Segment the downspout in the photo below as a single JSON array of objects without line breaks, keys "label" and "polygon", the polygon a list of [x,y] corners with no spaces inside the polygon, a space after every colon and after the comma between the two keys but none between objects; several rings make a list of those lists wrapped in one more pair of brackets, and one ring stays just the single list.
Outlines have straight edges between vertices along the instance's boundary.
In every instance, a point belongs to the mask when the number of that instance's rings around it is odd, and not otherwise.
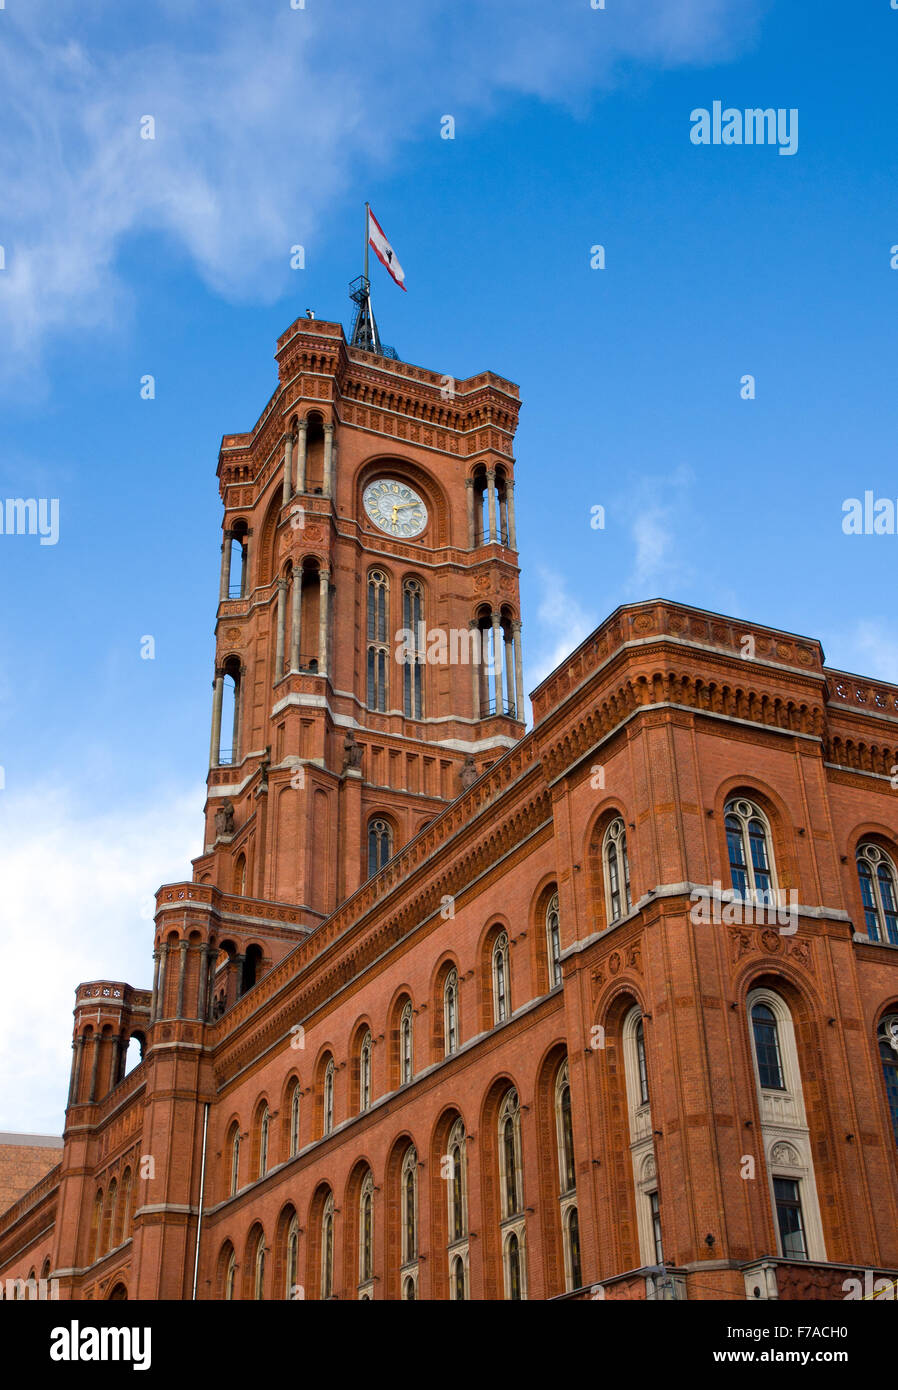
[{"label": "downspout", "polygon": [[204,1181],[206,1158],[208,1118],[210,1105],[207,1101],[204,1105],[203,1139],[202,1150],[197,1234],[196,1240],[194,1272],[192,1294],[192,1300],[196,1301],[197,1291],[200,1245],[203,1215],[204,1187]]}]

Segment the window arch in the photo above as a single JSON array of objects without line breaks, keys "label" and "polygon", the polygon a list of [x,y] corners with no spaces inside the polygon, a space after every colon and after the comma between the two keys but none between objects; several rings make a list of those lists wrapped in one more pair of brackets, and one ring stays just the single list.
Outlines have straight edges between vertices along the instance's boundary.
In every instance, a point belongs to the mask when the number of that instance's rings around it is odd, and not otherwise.
[{"label": "window arch", "polygon": [[411,1000],[407,1000],[402,1010],[399,1028],[399,1077],[400,1085],[409,1083],[413,1078],[414,1059],[413,1054],[413,1008]]},{"label": "window arch", "polygon": [[386,712],[388,697],[389,647],[388,631],[389,627],[389,582],[385,572],[373,569],[368,575],[367,614],[367,707],[378,712]]},{"label": "window arch", "polygon": [[113,1245],[113,1233],[115,1229],[118,1191],[117,1181],[114,1177],[109,1185],[107,1192],[103,1225],[103,1234],[102,1249],[104,1253],[111,1249]]},{"label": "window arch", "polygon": [[571,1097],[568,1064],[566,1059],[559,1069],[556,1078],[555,1095],[556,1132],[559,1170],[560,1190],[561,1196],[576,1189]]},{"label": "window arch", "polygon": [[389,822],[380,816],[371,820],[368,827],[368,877],[372,876],[385,866],[393,854],[393,829]]},{"label": "window arch", "polygon": [[636,1208],[640,1259],[644,1265],[662,1264],[660,1200],[648,1082],[644,1020],[639,1006],[635,1005],[626,1013],[622,1028],[622,1043],[630,1136],[630,1146]]},{"label": "window arch", "polygon": [[129,1165],[123,1172],[113,1240],[113,1244],[117,1246],[122,1243],[130,1237],[130,1217],[132,1182],[132,1172]]},{"label": "window arch", "polygon": [[646,1056],[644,1023],[641,1016],[635,1026],[634,1037],[637,1066],[637,1081],[640,1104],[647,1104],[649,1100],[648,1073]]},{"label": "window arch", "polygon": [[443,991],[444,1039],[444,1055],[451,1056],[458,1050],[458,971],[453,967],[446,976]]},{"label": "window arch", "polygon": [[234,893],[239,896],[245,895],[246,889],[246,871],[247,867],[245,854],[241,853],[237,858],[234,871]]},{"label": "window arch", "polygon": [[235,1296],[237,1266],[236,1261],[236,1253],[232,1246],[225,1246],[223,1263],[224,1265],[223,1296],[226,1301],[232,1301]]},{"label": "window arch", "polygon": [[878,1030],[879,1051],[883,1073],[887,1103],[890,1115],[896,1145],[898,1145],[898,1013],[884,1017]]},{"label": "window arch", "polygon": [[97,1261],[102,1253],[102,1227],[103,1205],[103,1189],[99,1188],[95,1195],[92,1219],[91,1242],[92,1251],[91,1262]]},{"label": "window arch", "polygon": [[255,1248],[253,1278],[253,1296],[255,1300],[263,1300],[266,1258],[267,1253],[264,1232],[260,1232]]},{"label": "window arch", "polygon": [[549,900],[546,910],[545,928],[546,932],[549,984],[550,990],[562,983],[561,945],[560,936],[559,898],[556,891]]},{"label": "window arch", "polygon": [[232,1127],[229,1143],[229,1196],[237,1194],[239,1182],[240,1137],[239,1126],[236,1122]]},{"label": "window arch", "polygon": [[326,1136],[332,1133],[334,1122],[335,1063],[331,1056],[327,1061],[324,1071],[322,1097],[322,1135]]},{"label": "window arch", "polygon": [[333,1195],[329,1193],[325,1203],[322,1218],[321,1241],[321,1275],[320,1286],[322,1300],[329,1299],[333,1296],[334,1288],[333,1280],[334,1274],[334,1206]]},{"label": "window arch", "polygon": [[370,1290],[374,1277],[374,1186],[373,1177],[369,1169],[362,1184],[359,1201],[359,1297],[370,1297]]},{"label": "window arch", "polygon": [[268,1159],[270,1124],[270,1112],[266,1104],[262,1111],[259,1122],[259,1150],[258,1177],[261,1178],[265,1176],[268,1166]]},{"label": "window arch", "polygon": [[285,1298],[292,1301],[302,1296],[300,1290],[298,1282],[299,1258],[299,1234],[298,1215],[294,1213],[288,1227],[286,1239],[285,1280]]},{"label": "window arch", "polygon": [[492,966],[493,1020],[496,1025],[507,1019],[511,1013],[509,962],[509,940],[506,932],[502,931],[497,935],[492,948],[491,958]]},{"label": "window arch", "polygon": [[450,1246],[465,1239],[468,1233],[467,1196],[466,1133],[463,1120],[459,1117],[452,1126],[448,1141],[449,1179],[447,1186],[448,1208],[448,1229]]},{"label": "window arch", "polygon": [[582,1287],[582,1276],[578,1209],[576,1205],[571,1205],[565,1214],[564,1227],[564,1240],[566,1263],[566,1274],[570,1289],[578,1289]]},{"label": "window arch", "polygon": [[768,1003],[760,999],[751,1006],[751,1017],[755,1056],[761,1088],[771,1090],[785,1090],[785,1084],[776,1014]]},{"label": "window arch", "polygon": [[500,1109],[498,1129],[500,1168],[501,1215],[505,1219],[519,1215],[523,1209],[520,1115],[520,1105],[517,1091],[512,1087],[506,1094]]},{"label": "window arch", "polygon": [[511,1231],[506,1238],[505,1247],[506,1295],[509,1300],[516,1301],[523,1299],[522,1263],[521,1258],[520,1240],[517,1231]]},{"label": "window arch", "polygon": [[450,1273],[451,1281],[451,1296],[454,1301],[464,1301],[467,1296],[467,1285],[464,1259],[459,1255],[453,1259]]},{"label": "window arch", "polygon": [[416,1148],[412,1145],[405,1151],[401,1171],[400,1209],[401,1213],[401,1254],[403,1268],[416,1262],[418,1257],[418,1162]]},{"label": "window arch", "polygon": [[730,872],[733,889],[739,898],[759,904],[776,904],[776,883],[772,839],[769,822],[763,812],[753,803],[743,797],[730,799],[725,806],[725,824]]},{"label": "window arch", "polygon": [[423,591],[420,582],[415,579],[407,579],[403,584],[403,629],[410,635],[403,664],[403,710],[406,718],[420,719],[424,716],[423,684],[424,662],[427,638],[424,614]]},{"label": "window arch", "polygon": [[373,1042],[370,1029],[364,1035],[361,1043],[359,1057],[359,1107],[360,1113],[370,1109],[372,1094],[371,1086],[372,1070],[372,1054]]},{"label": "window arch", "polygon": [[891,859],[878,845],[868,842],[860,845],[857,852],[856,860],[864,911],[867,936],[870,940],[898,945],[898,893],[895,867]]},{"label": "window arch", "polygon": [[292,1082],[289,1095],[289,1127],[288,1156],[293,1158],[299,1151],[301,1090],[298,1078]]},{"label": "window arch", "polygon": [[631,908],[629,864],[626,833],[623,819],[617,816],[609,825],[604,835],[602,852],[604,871],[607,925],[611,924],[627,914]]}]

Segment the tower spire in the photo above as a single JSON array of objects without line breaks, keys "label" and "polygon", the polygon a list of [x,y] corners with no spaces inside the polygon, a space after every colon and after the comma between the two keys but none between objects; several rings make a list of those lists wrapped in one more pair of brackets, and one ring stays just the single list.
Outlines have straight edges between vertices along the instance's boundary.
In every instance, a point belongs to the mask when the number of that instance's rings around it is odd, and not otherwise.
[{"label": "tower spire", "polygon": [[369,270],[369,258],[370,214],[369,205],[366,201],[365,208],[364,272],[350,283],[350,297],[356,307],[350,339],[351,346],[389,358],[395,359],[399,356],[394,349],[382,343],[374,316],[371,301]]}]

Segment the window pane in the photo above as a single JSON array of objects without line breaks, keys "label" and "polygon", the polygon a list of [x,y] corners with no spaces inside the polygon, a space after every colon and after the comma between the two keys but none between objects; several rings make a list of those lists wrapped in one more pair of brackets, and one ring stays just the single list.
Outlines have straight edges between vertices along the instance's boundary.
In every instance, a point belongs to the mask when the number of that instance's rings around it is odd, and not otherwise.
[{"label": "window pane", "polygon": [[774,1189],[781,1245],[784,1258],[806,1259],[807,1256],[798,1183],[794,1180],[774,1177]]},{"label": "window pane", "polygon": [[756,1004],[752,1010],[752,1020],[756,1055],[761,1086],[766,1089],[785,1089],[778,1038],[776,1018],[771,1009],[763,1004]]}]

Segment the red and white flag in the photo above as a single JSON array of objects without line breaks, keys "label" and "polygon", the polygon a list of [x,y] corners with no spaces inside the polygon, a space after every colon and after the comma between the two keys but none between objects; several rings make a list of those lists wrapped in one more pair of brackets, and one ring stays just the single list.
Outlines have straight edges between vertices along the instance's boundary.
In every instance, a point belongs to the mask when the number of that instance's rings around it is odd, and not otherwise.
[{"label": "red and white flag", "polygon": [[368,237],[369,243],[377,256],[399,287],[405,291],[406,287],[404,283],[405,275],[392,247],[388,241],[382,229],[369,208],[368,213]]}]

